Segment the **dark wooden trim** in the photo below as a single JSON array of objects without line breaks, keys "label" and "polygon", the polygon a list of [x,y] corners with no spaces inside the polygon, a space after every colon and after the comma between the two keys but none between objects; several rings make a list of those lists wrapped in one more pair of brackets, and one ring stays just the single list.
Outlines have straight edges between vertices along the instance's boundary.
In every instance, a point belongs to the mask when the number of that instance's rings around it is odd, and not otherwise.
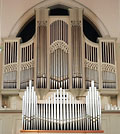
[{"label": "dark wooden trim", "polygon": [[29,133],[27,132],[32,133],[104,133],[104,130],[20,130],[21,133],[27,133],[25,132]]}]

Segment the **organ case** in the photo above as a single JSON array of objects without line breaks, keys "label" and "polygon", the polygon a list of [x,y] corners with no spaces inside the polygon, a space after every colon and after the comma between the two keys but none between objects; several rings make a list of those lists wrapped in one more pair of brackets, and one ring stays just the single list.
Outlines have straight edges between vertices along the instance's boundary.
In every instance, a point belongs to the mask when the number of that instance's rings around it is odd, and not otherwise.
[{"label": "organ case", "polygon": [[8,88],[6,89],[12,88],[25,89],[28,85],[28,81],[32,79],[32,84],[35,88],[42,89],[57,89],[61,87],[64,89],[88,89],[92,80],[95,82],[95,86],[99,89],[117,89],[117,72],[115,52],[116,43],[114,38],[99,38],[97,43],[95,43],[86,38],[83,32],[83,10],[75,8],[69,10],[69,16],[49,16],[49,10],[47,9],[41,8],[36,10],[36,31],[34,36],[28,41],[24,43],[20,43],[20,38],[10,39],[4,39],[3,64],[3,77],[2,88]]}]

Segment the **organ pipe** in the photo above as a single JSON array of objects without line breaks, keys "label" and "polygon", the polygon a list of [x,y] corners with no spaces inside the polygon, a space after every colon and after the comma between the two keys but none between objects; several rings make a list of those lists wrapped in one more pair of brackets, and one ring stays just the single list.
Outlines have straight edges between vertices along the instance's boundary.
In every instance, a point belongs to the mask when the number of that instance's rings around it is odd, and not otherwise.
[{"label": "organ pipe", "polygon": [[81,103],[81,102],[77,100],[72,96],[67,93],[61,88],[55,93],[49,97],[42,103],[37,103],[37,97],[33,86],[32,88],[31,81],[30,80],[29,85],[29,86],[25,92],[23,98],[22,117],[22,121],[23,129],[26,130],[100,130],[101,128],[101,101],[99,93],[94,85],[94,83],[92,80],[91,87],[89,87],[88,95],[86,97],[86,101],[85,103]]},{"label": "organ pipe", "polygon": [[99,88],[99,79],[98,64],[98,48],[96,46],[92,46],[86,42],[85,43],[85,83],[87,90],[91,85],[91,81],[94,80],[95,84],[96,87]]},{"label": "organ pipe", "polygon": [[[69,78],[72,77],[72,88],[83,88],[83,76],[85,79],[85,88],[89,88],[91,85],[91,81],[94,80],[96,88],[99,88],[99,84],[103,88],[117,88],[117,83],[115,51],[115,43],[114,39],[100,39],[99,43],[94,43],[90,41],[84,36],[82,37],[82,27],[81,22],[78,18],[74,21],[69,22],[68,18],[55,19],[56,17],[51,21],[50,19],[50,23],[48,26],[46,21],[38,21],[37,24],[36,34],[37,42],[37,55],[35,63],[34,60],[34,40],[33,38],[29,41],[18,46],[18,39],[10,40],[5,40],[4,45],[3,80],[3,88],[17,88],[17,79],[20,73],[20,85],[20,89],[24,89],[28,86],[30,78],[32,81],[32,83],[35,83],[37,88],[47,88],[47,75],[50,79],[50,89],[57,89],[61,87],[64,89],[69,89]],[[70,39],[68,39],[68,30],[69,24],[71,29],[71,39],[70,46],[68,43]],[[50,55],[50,63],[49,67],[50,67],[48,75],[47,73],[47,59]],[[49,43],[49,50],[47,50],[47,39]],[[83,37],[86,44],[82,44],[82,39]],[[18,56],[20,48],[20,59]],[[50,34],[50,39],[46,36]],[[84,53],[81,49],[85,48]],[[36,63],[36,69],[33,68]],[[36,82],[33,81],[36,76]],[[72,57],[71,62],[69,57]],[[73,64],[70,66],[69,62]],[[86,45],[83,48],[82,45]],[[47,52],[51,52],[48,55]],[[85,54],[85,57],[81,57]],[[83,66],[82,63],[86,63]],[[36,73],[34,75],[34,69]],[[68,76],[71,74],[72,72],[72,76]],[[51,33],[46,33],[49,31]],[[46,30],[50,28],[50,30]],[[72,70],[68,70],[72,68]],[[75,18],[70,18],[73,19]]]},{"label": "organ pipe", "polygon": [[114,48],[114,43],[109,41],[105,42],[103,41],[101,42],[102,58],[102,87],[105,88],[116,88],[116,77],[114,65],[115,63]]},{"label": "organ pipe", "polygon": [[17,56],[18,42],[16,41],[12,41],[8,42],[5,42],[4,46],[5,50],[4,55],[4,69],[3,84],[3,88],[17,88],[17,62],[18,54]]},{"label": "organ pipe", "polygon": [[67,45],[68,41],[68,24],[65,22],[61,20],[58,20],[54,21],[54,22],[50,24],[50,63],[53,63],[51,64],[50,65],[50,88],[53,89],[57,89],[61,87],[64,89],[68,89],[68,69],[69,71],[68,66],[68,43]]},{"label": "organ pipe", "polygon": [[34,52],[33,54],[34,48],[34,43],[30,42],[29,44],[28,42],[28,45],[24,47],[24,45],[21,49],[21,67],[20,71],[21,69],[20,76],[20,89],[25,89],[29,84],[29,80],[32,80],[32,86],[34,82],[34,60],[33,62],[34,58],[34,54],[33,56]]},{"label": "organ pipe", "polygon": [[54,21],[54,22],[50,24],[50,43],[51,45],[54,41],[59,40],[63,40],[67,45],[68,43],[68,24],[62,20],[58,20]]}]

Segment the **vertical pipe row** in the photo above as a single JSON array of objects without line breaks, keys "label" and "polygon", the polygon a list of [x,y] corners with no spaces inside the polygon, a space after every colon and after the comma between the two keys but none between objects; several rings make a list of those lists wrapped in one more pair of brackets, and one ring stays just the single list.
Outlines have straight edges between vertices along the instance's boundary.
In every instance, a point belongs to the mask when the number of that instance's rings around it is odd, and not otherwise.
[{"label": "vertical pipe row", "polygon": [[32,61],[34,58],[33,54],[35,53],[33,53],[34,49],[34,44],[35,43],[31,42],[26,46],[24,48],[24,46],[20,48],[21,50],[21,66],[22,66],[26,66],[23,64],[28,64],[29,66],[30,67],[25,68],[27,67],[23,68],[21,67],[20,80],[20,89],[25,89],[27,85],[28,87],[29,84],[29,80],[32,80],[32,84],[33,82],[34,73],[34,69],[33,65],[30,66],[29,63],[32,64]]},{"label": "vertical pipe row", "polygon": [[[91,80],[94,80],[95,81],[95,85],[98,89],[99,88],[98,85],[99,85],[98,80],[99,82],[98,75],[98,70],[93,68],[91,68],[93,67],[89,65],[89,68],[87,65],[85,68],[85,79],[86,77],[85,81],[87,90],[89,88],[91,84]],[[92,62],[90,63],[94,64],[98,62],[98,48],[96,47],[90,46],[86,41],[85,44],[85,56],[86,62]]]},{"label": "vertical pipe row", "polygon": [[104,70],[102,70],[102,87],[105,88],[116,88],[116,76],[115,72],[112,72],[111,69],[107,69],[107,65],[108,64],[113,64],[113,65],[115,64],[114,53],[114,44],[115,46],[114,42],[108,41],[102,41],[101,44],[102,53],[101,51],[102,55],[102,63],[106,64],[106,65],[103,66],[106,66]]},{"label": "vertical pipe row", "polygon": [[34,90],[34,87],[32,87],[32,81],[29,82],[29,87],[27,87],[27,91],[26,89],[24,96],[23,97],[22,117],[23,127],[24,130],[27,130],[38,129],[37,119],[38,115],[37,102],[37,98],[36,94]]},{"label": "vertical pipe row", "polygon": [[62,20],[58,20],[54,21],[54,22],[50,24],[50,43],[51,45],[54,41],[58,40],[62,40],[68,44],[68,24]]},{"label": "vertical pipe row", "polygon": [[91,85],[91,87],[89,89],[88,94],[86,98],[86,107],[87,105],[86,109],[87,108],[86,110],[88,118],[87,117],[88,123],[88,130],[100,130],[101,128],[101,121],[100,123],[101,117],[101,102],[99,93],[96,89],[96,87],[94,87],[94,83],[92,80]]},{"label": "vertical pipe row", "polygon": [[9,41],[5,42],[4,46],[5,50],[4,55],[4,65],[7,65],[8,63],[8,67],[11,63],[11,65],[10,69],[9,66],[6,73],[6,71],[4,72],[3,81],[3,88],[16,88],[17,86],[17,70],[14,70],[14,69],[16,65],[12,64],[12,63],[16,63],[17,65],[17,47],[18,43],[15,41],[10,41],[8,42]]},{"label": "vertical pipe row", "polygon": [[[53,64],[49,65],[51,66],[51,77],[50,82],[51,86],[50,84],[51,89],[57,89],[61,87],[64,89],[67,89],[68,87],[68,64],[67,66],[68,60],[68,53],[67,53],[63,50],[64,49],[60,47],[59,49],[59,47],[56,49],[52,52],[51,51],[51,55],[52,55],[53,53],[54,57],[53,59],[52,56],[49,57],[52,59],[50,59]],[[57,45],[62,45],[63,41],[65,42],[65,46],[67,42],[68,44],[68,24],[65,22],[61,20],[58,20],[54,21],[54,22],[50,24],[50,45],[53,46],[57,44]],[[65,64],[63,63],[64,61],[65,63]],[[53,73],[53,77],[52,75]],[[60,41],[60,44],[59,43]]]},{"label": "vertical pipe row", "polygon": [[58,92],[56,93],[55,93],[44,102],[40,104],[37,104],[37,97],[33,87],[32,89],[32,86],[30,81],[29,86],[29,88],[28,86],[23,97],[23,104],[22,119],[23,129],[28,130],[67,130],[100,130],[101,128],[101,103],[100,96],[98,92],[94,86],[94,83],[92,82],[88,92],[88,94],[86,97],[86,104],[80,103],[73,97],[61,89],[56,91]]}]

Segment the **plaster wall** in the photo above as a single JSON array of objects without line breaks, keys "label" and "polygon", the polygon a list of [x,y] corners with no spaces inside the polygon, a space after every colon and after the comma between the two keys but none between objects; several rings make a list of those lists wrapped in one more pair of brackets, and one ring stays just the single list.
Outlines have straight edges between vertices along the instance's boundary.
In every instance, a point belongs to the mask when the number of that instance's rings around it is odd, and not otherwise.
[{"label": "plaster wall", "polygon": [[[120,31],[118,27],[120,26],[120,9],[119,11],[120,4],[119,0],[83,0],[67,0],[69,1],[73,1],[78,2],[89,8],[92,11],[99,17],[106,27],[108,29],[110,36],[115,37],[117,37],[119,40],[120,38]],[[8,37],[8,36],[13,27],[21,16],[23,16],[25,12],[40,2],[47,1],[49,0],[19,0],[9,0],[11,1],[5,0],[1,0],[1,21],[0,19],[1,26],[0,30],[1,30],[1,38]],[[56,1],[60,2],[60,0],[52,0],[50,1],[56,2]]]}]

